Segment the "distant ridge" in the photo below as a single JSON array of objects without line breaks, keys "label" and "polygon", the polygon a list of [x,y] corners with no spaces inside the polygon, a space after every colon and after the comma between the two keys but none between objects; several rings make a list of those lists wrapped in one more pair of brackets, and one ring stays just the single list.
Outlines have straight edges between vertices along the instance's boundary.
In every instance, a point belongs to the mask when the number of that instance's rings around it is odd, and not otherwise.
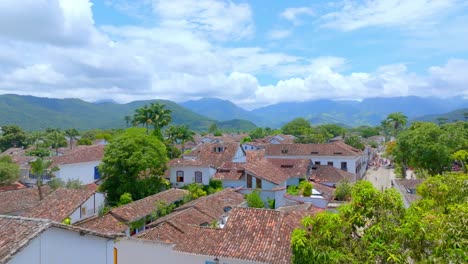
[{"label": "distant ridge", "polygon": [[422,121],[429,122],[438,123],[441,121],[446,122],[467,121],[468,121],[468,108],[464,108],[446,113],[433,115],[427,115],[415,118],[411,121]]},{"label": "distant ridge", "polygon": [[[27,130],[42,130],[46,128],[75,128],[83,130],[99,128],[101,129],[122,128],[126,126],[124,119],[126,115],[133,115],[135,109],[152,102],[159,102],[165,104],[167,108],[172,111],[173,124],[186,124],[192,129],[205,132],[212,123],[218,123],[217,121],[195,113],[190,110],[183,107],[174,102],[165,100],[157,100],[137,101],[125,104],[119,104],[112,102],[91,103],[78,99],[58,99],[46,98],[8,94],[9,95],[0,95],[0,126],[12,124],[16,124]],[[245,128],[241,127],[236,127],[239,123],[238,121],[219,123],[228,130],[241,130]],[[255,127],[253,123],[246,121],[241,124],[250,128]]]}]

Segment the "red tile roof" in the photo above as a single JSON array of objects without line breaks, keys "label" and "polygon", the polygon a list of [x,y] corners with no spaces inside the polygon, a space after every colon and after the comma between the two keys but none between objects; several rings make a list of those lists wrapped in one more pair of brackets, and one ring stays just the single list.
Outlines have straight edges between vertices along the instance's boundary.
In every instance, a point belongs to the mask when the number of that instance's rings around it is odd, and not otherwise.
[{"label": "red tile roof", "polygon": [[244,169],[243,164],[230,162],[227,162],[223,164],[218,168],[216,173],[213,178],[215,179],[224,180],[239,180],[244,173]]},{"label": "red tile roof", "polygon": [[[195,159],[202,164],[206,166],[211,166],[216,168],[222,165],[223,163],[233,161],[234,158],[237,151],[240,149],[243,151],[239,143],[206,143],[200,145],[196,148],[192,150],[192,152],[183,156],[186,158],[190,158]],[[220,152],[214,151],[215,147],[216,149],[220,148],[224,150]]]},{"label": "red tile roof", "polygon": [[111,214],[107,212],[107,214],[100,216],[96,216],[74,224],[74,225],[85,228],[98,231],[100,232],[119,233],[125,232],[129,227]]},{"label": "red tile roof", "polygon": [[[40,202],[37,188],[27,188],[25,189],[16,190],[8,191],[4,191],[0,192],[0,214],[9,214],[26,210],[35,206]],[[47,186],[43,186],[42,191],[45,198],[52,190]]]},{"label": "red tile roof", "polygon": [[52,167],[58,166],[59,165],[79,163],[89,162],[96,161],[101,161],[104,155],[104,150],[105,146],[101,145],[94,145],[90,146],[80,146],[69,153],[62,156],[56,156],[52,158],[53,162]]},{"label": "red tile roof", "polygon": [[345,171],[328,165],[314,165],[311,174],[310,178],[314,181],[317,182],[333,182],[337,183],[341,181],[345,181],[352,182],[354,181],[354,174]]},{"label": "red tile roof", "polygon": [[307,176],[309,172],[312,165],[312,161],[309,159],[286,159],[277,158],[273,159],[268,159],[269,162],[278,167],[282,170],[290,177],[296,177],[298,178]]},{"label": "red tile roof", "polygon": [[360,150],[354,148],[342,142],[331,142],[333,143],[319,144],[271,144],[266,146],[265,151],[265,156],[358,156],[362,154]]},{"label": "red tile roof", "polygon": [[170,189],[165,191],[164,191],[127,204],[113,209],[111,210],[111,214],[123,221],[128,222],[133,222],[138,220],[145,216],[150,215],[155,209],[156,202],[163,201],[170,204],[183,200],[184,196],[188,194],[188,190],[178,189]]},{"label": "red tile roof", "polygon": [[17,190],[26,188],[28,187],[19,182],[14,182],[14,183],[7,185],[1,186],[0,188],[0,192],[6,191]]},{"label": "red tile roof", "polygon": [[300,226],[300,220],[307,215],[312,215],[322,210],[314,207],[309,207],[306,209],[301,209],[285,212],[264,209],[244,208],[234,208],[231,212],[226,225],[223,229],[217,228],[192,227],[190,235],[185,236],[181,242],[176,244],[175,249],[183,252],[229,258],[246,260],[264,263],[291,263],[291,255],[290,240],[292,231],[296,228]]},{"label": "red tile roof", "polygon": [[289,177],[286,172],[271,163],[265,159],[261,159],[263,160],[258,160],[250,162],[244,165],[246,173],[252,174],[257,177],[267,180],[276,184],[280,184],[285,181],[289,179]]},{"label": "red tile roof", "polygon": [[68,189],[60,188],[55,191],[45,198],[36,206],[26,211],[23,216],[27,217],[38,218],[42,218],[49,219],[54,221],[61,222],[75,211],[82,204],[91,196],[96,192],[89,190],[84,190]]}]

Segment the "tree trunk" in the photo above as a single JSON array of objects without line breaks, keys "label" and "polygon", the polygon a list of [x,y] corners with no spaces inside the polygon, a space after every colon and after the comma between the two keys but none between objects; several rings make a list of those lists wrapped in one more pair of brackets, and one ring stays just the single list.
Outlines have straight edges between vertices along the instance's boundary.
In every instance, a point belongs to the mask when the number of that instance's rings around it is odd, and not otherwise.
[{"label": "tree trunk", "polygon": [[36,183],[38,188],[39,198],[41,200],[43,199],[43,195],[41,185],[42,187],[42,181],[41,177],[43,176],[38,176],[37,182]]}]

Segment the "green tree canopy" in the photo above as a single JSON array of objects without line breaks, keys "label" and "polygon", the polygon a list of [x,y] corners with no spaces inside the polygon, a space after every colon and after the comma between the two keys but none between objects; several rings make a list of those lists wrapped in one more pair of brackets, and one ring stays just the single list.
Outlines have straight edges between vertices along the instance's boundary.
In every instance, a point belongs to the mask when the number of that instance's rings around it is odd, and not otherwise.
[{"label": "green tree canopy", "polygon": [[358,149],[363,150],[365,147],[365,145],[364,145],[359,137],[355,135],[348,135],[350,136],[346,136],[345,141],[346,144]]},{"label": "green tree canopy", "polygon": [[6,185],[10,184],[14,182],[19,179],[20,173],[20,169],[18,165],[12,161],[11,157],[6,155],[2,155],[1,157],[0,155],[0,186],[2,185]]},{"label": "green tree canopy", "polygon": [[42,188],[43,182],[43,177],[46,176],[53,177],[54,175],[53,173],[59,170],[59,169],[60,168],[56,167],[51,168],[52,162],[51,160],[46,160],[39,157],[39,158],[34,159],[36,160],[30,162],[30,169],[31,173],[35,175],[37,177],[36,184],[38,188],[38,191],[40,200],[44,199],[43,198]]},{"label": "green tree canopy", "polygon": [[166,167],[167,158],[165,145],[152,135],[147,135],[138,130],[130,130],[117,136],[106,146],[105,153],[100,170],[103,176],[103,184],[100,186],[102,190],[107,192],[108,201],[110,205],[116,205],[121,195],[126,192],[130,193],[135,200],[140,199],[163,190],[167,187],[167,181],[161,177]]},{"label": "green tree canopy", "polygon": [[15,125],[8,125],[6,126],[2,126],[0,130],[0,152],[2,152],[12,147],[19,147],[26,146],[27,142],[27,139],[26,134],[19,126]]}]

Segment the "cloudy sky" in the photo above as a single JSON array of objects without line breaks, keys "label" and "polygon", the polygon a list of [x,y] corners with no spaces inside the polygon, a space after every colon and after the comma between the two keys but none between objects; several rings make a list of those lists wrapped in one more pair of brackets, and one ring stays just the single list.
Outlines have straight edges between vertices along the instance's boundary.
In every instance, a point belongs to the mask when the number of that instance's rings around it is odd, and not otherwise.
[{"label": "cloudy sky", "polygon": [[73,97],[91,101],[109,99],[119,102],[156,98],[183,101],[205,97],[216,97],[229,100],[249,109],[279,102],[321,99],[358,99],[381,96],[459,96],[468,98],[468,0],[362,0],[311,1],[301,0],[275,1],[267,0],[6,0],[0,0],[0,94],[10,93],[59,98]]}]

